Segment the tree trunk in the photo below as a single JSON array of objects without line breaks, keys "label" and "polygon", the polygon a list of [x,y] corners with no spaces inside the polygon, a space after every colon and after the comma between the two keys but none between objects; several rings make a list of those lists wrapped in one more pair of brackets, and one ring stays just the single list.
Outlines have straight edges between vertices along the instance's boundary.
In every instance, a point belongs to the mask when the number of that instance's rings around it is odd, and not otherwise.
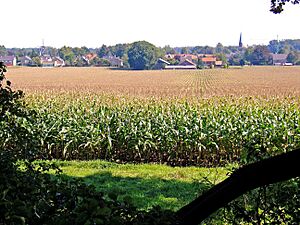
[{"label": "tree trunk", "polygon": [[300,176],[300,149],[296,149],[296,150],[254,163],[245,166],[233,172],[231,176],[220,183],[213,187],[201,196],[179,210],[177,214],[181,222],[180,225],[197,225],[210,215],[230,202],[245,193],[256,188],[278,182],[283,181]]}]

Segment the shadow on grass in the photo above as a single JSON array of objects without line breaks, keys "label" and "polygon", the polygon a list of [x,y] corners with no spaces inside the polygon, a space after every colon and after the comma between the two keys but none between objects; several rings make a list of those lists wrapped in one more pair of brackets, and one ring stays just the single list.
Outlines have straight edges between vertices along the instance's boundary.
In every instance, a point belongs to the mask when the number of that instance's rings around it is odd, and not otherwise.
[{"label": "shadow on grass", "polygon": [[117,200],[125,200],[130,202],[140,209],[148,209],[153,206],[158,205],[164,209],[177,210],[191,201],[201,194],[201,192],[207,190],[211,185],[205,181],[201,182],[197,181],[191,182],[185,182],[174,180],[167,180],[155,178],[146,178],[113,176],[110,172],[102,172],[80,178],[84,183],[94,185],[98,191],[110,196],[117,196]]}]

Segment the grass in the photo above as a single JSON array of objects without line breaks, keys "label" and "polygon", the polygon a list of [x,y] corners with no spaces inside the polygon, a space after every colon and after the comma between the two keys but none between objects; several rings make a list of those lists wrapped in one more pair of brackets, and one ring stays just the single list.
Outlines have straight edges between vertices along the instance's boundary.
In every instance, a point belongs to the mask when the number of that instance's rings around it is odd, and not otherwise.
[{"label": "grass", "polygon": [[144,164],[135,165],[133,164],[118,164],[98,160],[94,161],[57,161],[57,163],[62,169],[65,176],[81,178],[85,183],[94,185],[100,191],[108,195],[117,195],[119,200],[130,200],[138,209],[147,209],[154,205],[158,205],[165,209],[177,210],[194,199],[213,184],[215,184],[225,179],[229,168],[208,168],[186,167],[172,167],[164,165]]}]

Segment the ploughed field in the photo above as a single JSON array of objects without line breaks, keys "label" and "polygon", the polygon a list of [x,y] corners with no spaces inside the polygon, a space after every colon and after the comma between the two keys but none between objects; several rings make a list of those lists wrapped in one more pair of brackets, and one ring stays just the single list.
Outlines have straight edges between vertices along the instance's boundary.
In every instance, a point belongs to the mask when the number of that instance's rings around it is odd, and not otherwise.
[{"label": "ploughed field", "polygon": [[[136,71],[114,70],[99,68],[10,68],[7,75],[16,89],[25,90],[27,105],[37,111],[34,124],[20,118],[19,125],[30,131],[38,147],[38,152],[43,158],[74,159],[103,159],[120,162],[153,162],[174,165],[220,166],[229,163],[255,160],[299,147],[300,139],[300,67],[247,67],[243,68],[203,70]],[[12,141],[1,128],[1,142],[6,145]]]}]

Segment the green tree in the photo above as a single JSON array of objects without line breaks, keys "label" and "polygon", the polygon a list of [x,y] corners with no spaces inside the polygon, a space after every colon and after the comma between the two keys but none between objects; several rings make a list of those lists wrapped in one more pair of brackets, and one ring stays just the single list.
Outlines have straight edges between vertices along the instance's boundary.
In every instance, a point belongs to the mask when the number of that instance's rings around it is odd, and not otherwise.
[{"label": "green tree", "polygon": [[253,52],[250,57],[250,60],[253,65],[266,65],[270,63],[271,59],[271,55],[269,49],[268,50],[267,46],[262,45],[259,45],[254,47]]},{"label": "green tree", "polygon": [[182,47],[181,50],[181,54],[188,54],[189,53],[189,49],[186,47]]},{"label": "green tree", "polygon": [[155,64],[156,63],[158,58],[162,56],[162,54],[158,48],[154,45],[148,42],[144,41],[139,41],[133,43],[128,51],[128,61],[131,68],[137,70],[151,69]]},{"label": "green tree", "polygon": [[223,63],[227,63],[227,59],[225,54],[221,53],[220,53],[216,54],[217,61],[218,60],[219,60],[223,62]]},{"label": "green tree", "polygon": [[0,45],[0,56],[6,56],[7,54],[7,50],[4,45]]},{"label": "green tree", "polygon": [[224,51],[224,46],[220,43],[219,42],[216,46],[215,51],[217,53],[223,53]]},{"label": "green tree", "polygon": [[111,54],[117,57],[122,58],[127,54],[129,48],[129,44],[117,44],[117,45],[109,47],[110,49]]},{"label": "green tree", "polygon": [[232,54],[229,59],[228,62],[230,65],[244,65],[244,59],[242,54],[238,52],[239,53]]},{"label": "green tree", "polygon": [[167,45],[163,47],[162,50],[164,53],[165,54],[174,54],[177,52],[173,49],[175,48],[173,48],[168,45]]},{"label": "green tree", "polygon": [[287,57],[287,62],[295,64],[299,61],[299,53],[295,51],[293,51],[289,53]]},{"label": "green tree", "polygon": [[71,47],[64,46],[60,49],[59,50],[59,54],[62,59],[65,60],[66,65],[71,66],[73,65],[76,58],[76,57]]},{"label": "green tree", "polygon": [[97,55],[101,58],[105,56],[109,55],[110,51],[108,47],[107,46],[103,44],[101,48],[97,51]]}]

